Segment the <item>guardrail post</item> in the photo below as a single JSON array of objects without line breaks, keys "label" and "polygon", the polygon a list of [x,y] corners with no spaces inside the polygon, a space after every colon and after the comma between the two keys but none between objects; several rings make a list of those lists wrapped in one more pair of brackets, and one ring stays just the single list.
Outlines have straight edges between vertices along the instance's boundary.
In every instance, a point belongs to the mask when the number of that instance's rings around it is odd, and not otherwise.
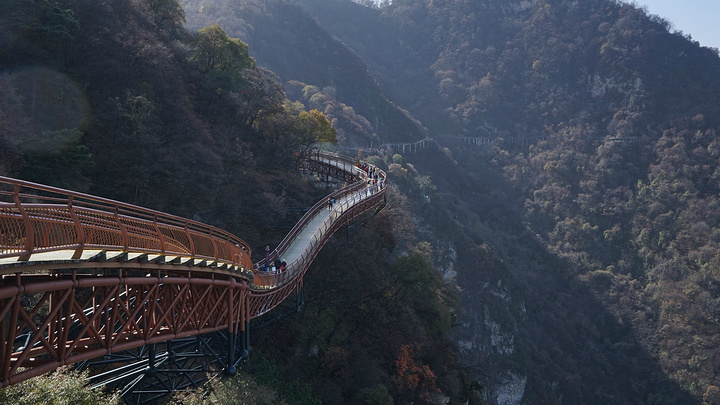
[{"label": "guardrail post", "polygon": [[190,234],[188,229],[189,223],[185,221],[185,228],[184,228],[186,236],[188,239],[189,246],[191,255],[195,257],[195,247],[194,242]]},{"label": "guardrail post", "polygon": [[14,186],[13,197],[18,210],[23,218],[23,220],[25,227],[25,254],[19,257],[18,261],[28,261],[33,252],[35,243],[34,238],[35,234],[33,225],[28,215],[24,209],[20,201],[19,195],[20,189],[20,184]]},{"label": "guardrail post", "polygon": [[225,373],[229,375],[235,375],[236,371],[235,362],[235,356],[237,336],[237,323],[234,316],[235,292],[235,281],[233,277],[230,287],[227,287],[227,301],[228,343],[228,357],[227,366],[225,369]]},{"label": "guardrail post", "polygon": [[125,225],[120,221],[119,216],[119,209],[118,205],[114,205],[114,218],[117,224],[120,229],[123,248],[124,251],[127,251],[129,248],[128,234]]},{"label": "guardrail post", "polygon": [[166,250],[166,245],[164,236],[160,230],[157,220],[157,214],[155,214],[153,218],[153,222],[154,228],[157,234],[158,238],[160,242],[160,249],[162,254],[164,254]]},{"label": "guardrail post", "polygon": [[81,258],[84,249],[85,239],[84,230],[82,224],[79,219],[74,209],[72,204],[74,196],[70,195],[68,199],[68,209],[71,216],[75,225],[76,230],[77,234],[77,238],[76,242],[78,246],[75,251],[72,257],[73,260],[77,260]]},{"label": "guardrail post", "polygon": [[213,236],[213,231],[211,228],[209,235],[208,235],[213,247],[213,256],[215,259],[219,259],[219,251],[218,246],[214,237]]},{"label": "guardrail post", "polygon": [[250,297],[249,290],[244,288],[241,293],[240,298],[242,305],[240,309],[241,315],[237,326],[240,330],[239,331],[241,355],[243,358],[247,358],[251,349],[250,344],[250,321],[251,317],[250,310]]}]

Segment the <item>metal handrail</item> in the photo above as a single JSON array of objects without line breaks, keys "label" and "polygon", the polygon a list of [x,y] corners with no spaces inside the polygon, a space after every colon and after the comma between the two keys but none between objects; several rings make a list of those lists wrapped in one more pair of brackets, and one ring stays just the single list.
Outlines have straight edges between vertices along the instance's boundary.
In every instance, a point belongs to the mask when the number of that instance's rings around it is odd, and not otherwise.
[{"label": "metal handrail", "polygon": [[[336,198],[343,197],[356,191],[362,187],[367,179],[367,174],[355,165],[348,157],[329,152],[322,152],[318,151],[307,155],[308,159],[320,161],[325,160],[343,163],[343,169],[347,172],[351,173],[356,179],[354,183],[332,193],[316,203],[301,219],[281,242],[275,250],[275,253],[280,252],[284,252],[297,235],[318,212],[320,212],[330,198]],[[384,180],[385,173],[381,171]]]},{"label": "metal handrail", "polygon": [[103,250],[117,249],[126,252],[156,253],[164,255],[190,256],[195,258],[221,261],[248,269],[252,268],[249,245],[241,239],[221,229],[173,215],[117,201],[30,182],[0,176],[0,258],[18,257],[19,261],[27,261],[36,253],[63,250],[74,250],[76,259],[85,251],[98,249]]},{"label": "metal handrail", "polygon": [[272,253],[269,257],[270,261],[282,255],[302,231],[317,215],[326,210],[326,205],[329,198],[334,198],[340,202],[344,198],[324,221],[313,235],[308,245],[297,259],[288,264],[284,271],[268,272],[260,270],[261,264],[266,264],[264,258],[254,265],[255,276],[250,288],[254,290],[269,290],[281,287],[303,274],[314,257],[329,238],[336,228],[342,224],[343,220],[360,213],[352,209],[361,205],[366,202],[367,207],[361,207],[363,212],[370,207],[376,205],[378,200],[384,198],[386,190],[386,173],[378,168],[374,167],[380,178],[378,183],[368,186],[368,178],[367,173],[359,168],[348,158],[344,156],[323,152],[308,154],[307,158],[326,163],[340,169],[337,164],[341,162],[343,170],[350,172],[357,178],[355,182],[334,192],[316,203],[301,219]]}]

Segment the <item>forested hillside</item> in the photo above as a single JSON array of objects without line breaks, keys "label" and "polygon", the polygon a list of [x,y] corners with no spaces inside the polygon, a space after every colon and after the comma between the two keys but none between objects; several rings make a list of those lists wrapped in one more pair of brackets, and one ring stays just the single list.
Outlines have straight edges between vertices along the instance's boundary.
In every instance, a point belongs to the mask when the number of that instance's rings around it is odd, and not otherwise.
[{"label": "forested hillside", "polygon": [[[210,0],[186,0],[181,2],[188,15],[188,28],[192,30],[216,23],[222,25],[226,31],[248,43],[252,54],[261,59],[263,65],[274,71],[286,82],[307,97],[309,104],[326,114],[328,119],[335,120],[343,138],[351,145],[364,146],[371,143],[422,138],[426,133],[424,128],[414,119],[387,99],[373,77],[369,75],[366,64],[359,55],[332,36],[295,2]],[[312,99],[315,91],[302,90],[307,86],[311,86],[324,93]]]},{"label": "forested hillside", "polygon": [[[357,99],[347,95],[368,71],[388,100],[409,113],[441,146],[386,162],[394,181],[408,194],[424,239],[432,243],[435,260],[447,283],[459,285],[461,311],[452,332],[464,363],[486,387],[485,400],[490,403],[717,403],[720,383],[717,330],[720,266],[718,259],[718,136],[720,111],[720,61],[717,50],[701,47],[681,33],[671,32],[669,23],[630,4],[604,0],[582,2],[559,0],[515,1],[396,0],[379,8],[346,0],[246,1],[235,9],[230,2],[184,1],[190,26],[233,20],[237,36],[257,44],[254,55],[259,64],[273,67],[290,89],[300,83],[313,93],[287,93],[307,104],[323,100],[328,116],[340,102],[357,112],[377,131],[379,127]],[[330,49],[347,54],[359,70],[349,82],[340,82],[339,62],[320,51]],[[461,140],[466,137],[488,137],[491,145],[475,146]],[[414,141],[425,135],[386,137],[377,132],[381,142],[396,139]]]},{"label": "forested hillside", "polygon": [[[274,72],[256,63],[247,44],[213,23],[190,32],[184,28],[186,14],[176,0],[122,0],[107,2],[92,0],[11,0],[0,2],[0,174],[103,196],[199,220],[232,232],[249,242],[258,261],[266,245],[275,246],[306,210],[335,187],[297,171],[295,154],[317,144],[334,144],[343,135],[320,110],[286,99],[286,89],[314,99],[335,97],[330,90],[297,84],[285,86]],[[196,396],[171,400],[180,403],[243,401],[250,403],[394,403],[431,402],[447,396],[462,401],[478,397],[479,385],[457,368],[454,354],[444,336],[450,327],[454,294],[443,287],[432,263],[429,246],[415,239],[405,196],[393,187],[384,210],[359,219],[328,245],[309,272],[317,275],[306,281],[306,304],[302,313],[252,335],[253,352],[237,378],[224,380],[198,391]],[[48,386],[57,386],[57,401],[98,401],[98,392],[76,394],[84,377],[65,378],[59,373],[39,383],[31,382],[4,389],[0,398],[10,401],[36,401],[49,395]],[[368,76],[366,96],[389,118],[386,123],[419,132],[416,122],[386,101]],[[349,106],[338,103],[337,107],[371,139],[378,139],[369,120],[360,121]]]}]

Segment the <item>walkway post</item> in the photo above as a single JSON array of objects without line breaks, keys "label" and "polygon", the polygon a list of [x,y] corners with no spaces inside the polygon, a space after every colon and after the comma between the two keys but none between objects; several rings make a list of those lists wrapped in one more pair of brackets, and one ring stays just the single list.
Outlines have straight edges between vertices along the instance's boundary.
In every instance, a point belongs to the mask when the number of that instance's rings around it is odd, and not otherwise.
[{"label": "walkway post", "polygon": [[225,370],[226,374],[231,375],[231,376],[236,374],[235,359],[236,344],[237,338],[237,334],[233,331],[228,331],[228,361],[227,366]]},{"label": "walkway post", "polygon": [[240,346],[241,352],[243,357],[247,357],[249,355],[250,347],[250,328],[249,321],[242,322],[240,333],[240,341],[241,339]]},{"label": "walkway post", "polygon": [[297,287],[296,294],[296,311],[299,313],[304,305],[304,286],[300,282]]},{"label": "walkway post", "polygon": [[230,286],[227,291],[228,320],[228,357],[227,366],[225,369],[226,374],[231,375],[235,375],[236,371],[235,362],[235,357],[237,334],[237,323],[235,322],[234,309],[234,300],[235,296],[234,291],[235,282],[233,278]]},{"label": "walkway post", "polygon": [[148,357],[148,368],[145,375],[152,376],[157,373],[156,356],[156,343],[154,343],[149,346]]}]

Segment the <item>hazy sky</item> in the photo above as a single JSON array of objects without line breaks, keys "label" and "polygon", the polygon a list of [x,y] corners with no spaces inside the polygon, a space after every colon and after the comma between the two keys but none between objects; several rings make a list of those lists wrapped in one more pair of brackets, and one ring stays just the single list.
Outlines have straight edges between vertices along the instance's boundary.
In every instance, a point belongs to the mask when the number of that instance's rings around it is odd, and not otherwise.
[{"label": "hazy sky", "polygon": [[639,6],[646,5],[650,14],[658,15],[671,22],[674,30],[681,31],[685,34],[690,34],[695,42],[696,40],[703,46],[720,48],[720,0],[634,0]]}]

